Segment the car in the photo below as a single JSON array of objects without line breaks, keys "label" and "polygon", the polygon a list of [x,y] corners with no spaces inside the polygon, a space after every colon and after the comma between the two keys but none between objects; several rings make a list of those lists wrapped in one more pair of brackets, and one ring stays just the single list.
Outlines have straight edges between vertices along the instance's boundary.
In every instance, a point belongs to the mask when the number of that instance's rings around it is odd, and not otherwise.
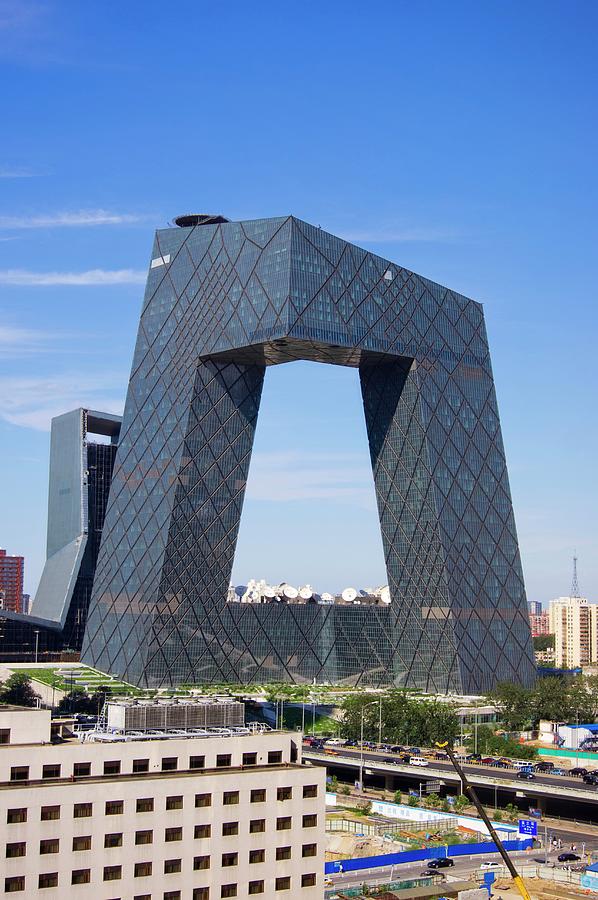
[{"label": "car", "polygon": [[444,751],[436,751],[434,754],[434,758],[437,760],[445,760],[449,759],[448,754]]},{"label": "car", "polygon": [[598,785],[598,776],[590,773],[582,777],[583,783],[590,785]]},{"label": "car", "polygon": [[575,777],[580,777],[584,776],[588,774],[588,770],[583,767],[574,767],[570,769],[568,774]]},{"label": "car", "polygon": [[356,747],[358,742],[355,740],[347,740],[346,742],[346,746],[349,747]]},{"label": "car", "polygon": [[395,758],[385,757],[381,761],[386,764],[397,765],[398,761]]},{"label": "car", "polygon": [[571,862],[578,861],[582,858],[575,853],[571,852],[561,853],[558,857],[558,862]]},{"label": "car", "polygon": [[481,754],[474,753],[466,756],[466,761],[470,762],[471,763],[481,762],[482,758]]},{"label": "car", "polygon": [[407,748],[409,753],[413,755],[421,755],[421,749],[417,747],[410,747],[408,748]]},{"label": "car", "polygon": [[400,758],[401,762],[409,764],[411,758],[409,754],[405,753],[401,754]]},{"label": "car", "polygon": [[454,860],[446,857],[440,857],[431,860],[427,862],[428,869],[433,869],[450,867],[454,866]]},{"label": "car", "polygon": [[553,763],[543,761],[539,763],[535,764],[534,768],[536,772],[550,773],[555,767]]},{"label": "car", "polygon": [[338,756],[340,752],[332,748],[327,748],[329,747],[325,748],[324,752],[328,755]]},{"label": "car", "polygon": [[495,763],[495,758],[493,757],[484,757],[479,761],[484,765],[494,765]]},{"label": "car", "polygon": [[443,873],[439,872],[434,869],[426,869],[420,873],[420,877],[431,877],[440,878],[444,880],[446,877]]},{"label": "car", "polygon": [[480,864],[480,869],[490,869],[499,868],[501,864],[499,862],[495,861],[485,861]]},{"label": "car", "polygon": [[562,776],[567,774],[566,770],[563,769],[558,767],[554,767],[548,774]]},{"label": "car", "polygon": [[535,780],[536,776],[531,770],[527,769],[523,769],[518,771],[516,777],[523,780]]}]

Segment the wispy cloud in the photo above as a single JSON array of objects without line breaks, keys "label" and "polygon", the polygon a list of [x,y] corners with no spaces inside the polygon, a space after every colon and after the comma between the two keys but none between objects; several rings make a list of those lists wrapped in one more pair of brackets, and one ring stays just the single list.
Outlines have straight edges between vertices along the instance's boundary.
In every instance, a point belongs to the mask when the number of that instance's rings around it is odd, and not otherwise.
[{"label": "wispy cloud", "polygon": [[414,242],[437,243],[450,243],[463,238],[463,233],[455,229],[447,228],[421,227],[410,227],[406,228],[396,227],[368,229],[354,232],[337,229],[340,236],[349,241],[356,243],[401,243]]},{"label": "wispy cloud", "polygon": [[18,167],[0,166],[0,179],[14,179],[38,177],[44,174],[44,173],[23,167]]},{"label": "wispy cloud", "polygon": [[0,323],[0,359],[11,357],[27,355],[33,352],[37,352],[54,339],[54,335],[49,333],[37,330],[24,328]]},{"label": "wispy cloud", "polygon": [[123,373],[107,373],[100,371],[83,375],[80,370],[72,374],[66,374],[54,377],[0,377],[0,419],[17,426],[44,431],[49,430],[51,418],[79,406],[86,406],[108,412],[118,413],[122,412],[124,395],[128,377]]},{"label": "wispy cloud", "polygon": [[372,475],[366,461],[359,454],[332,454],[288,451],[290,452],[257,453],[253,455],[247,489],[247,498],[255,500],[274,502],[283,502],[327,499],[346,502],[367,509],[373,509],[375,500]]},{"label": "wispy cloud", "polygon": [[100,209],[90,210],[69,211],[50,214],[23,216],[0,216],[0,228],[9,229],[30,229],[64,227],[82,227],[129,224],[140,222],[146,220],[148,216],[136,214],[115,213]]},{"label": "wispy cloud", "polygon": [[82,272],[36,272],[20,269],[12,269],[8,270],[0,270],[0,284],[16,286],[108,286],[128,284],[144,284],[147,274],[143,271],[130,269],[114,270],[95,269]]}]

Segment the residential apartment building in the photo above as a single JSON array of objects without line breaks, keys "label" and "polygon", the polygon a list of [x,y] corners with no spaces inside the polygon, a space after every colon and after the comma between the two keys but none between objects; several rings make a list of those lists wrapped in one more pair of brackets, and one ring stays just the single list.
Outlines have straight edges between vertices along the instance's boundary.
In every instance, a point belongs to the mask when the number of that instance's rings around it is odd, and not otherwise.
[{"label": "residential apartment building", "polygon": [[23,589],[24,583],[24,557],[8,555],[4,549],[0,549],[0,609],[18,613],[22,612]]},{"label": "residential apartment building", "polygon": [[529,618],[532,637],[550,634],[550,620],[548,611],[544,611],[539,614],[530,614]]},{"label": "residential apartment building", "polygon": [[573,668],[586,665],[598,661],[598,605],[589,603],[586,598],[574,597],[561,597],[549,602],[549,633],[555,634],[555,667],[560,668]]},{"label": "residential apartment building", "polygon": [[[253,895],[280,900],[321,900],[324,891],[325,769],[301,765],[301,741],[296,734],[237,724],[239,703],[135,703],[112,701],[98,730],[79,737],[66,735],[60,743],[50,743],[50,711],[6,707],[0,710],[0,809],[3,867],[0,892],[48,896],[88,897],[100,900],[215,900]],[[205,726],[189,724],[203,708]],[[174,730],[175,715],[187,717],[187,724]],[[140,710],[146,723],[145,729],[130,727],[140,721]]]},{"label": "residential apartment building", "polygon": [[542,612],[542,606],[541,602],[537,601],[527,601],[528,613],[530,617],[534,615],[540,615]]}]

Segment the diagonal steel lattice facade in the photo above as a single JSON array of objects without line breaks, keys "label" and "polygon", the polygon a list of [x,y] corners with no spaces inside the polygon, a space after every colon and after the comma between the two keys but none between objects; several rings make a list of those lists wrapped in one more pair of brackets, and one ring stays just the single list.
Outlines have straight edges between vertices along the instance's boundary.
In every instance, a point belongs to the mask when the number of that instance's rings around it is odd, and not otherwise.
[{"label": "diagonal steel lattice facade", "polygon": [[[294,217],[169,228],[156,233],[83,649],[83,660],[143,686],[222,681],[285,681],[407,686],[432,691],[478,693],[503,680],[531,684],[535,671],[523,581],[482,307],[477,303]],[[298,359],[358,367],[391,597],[389,606],[226,603],[265,368]]]}]

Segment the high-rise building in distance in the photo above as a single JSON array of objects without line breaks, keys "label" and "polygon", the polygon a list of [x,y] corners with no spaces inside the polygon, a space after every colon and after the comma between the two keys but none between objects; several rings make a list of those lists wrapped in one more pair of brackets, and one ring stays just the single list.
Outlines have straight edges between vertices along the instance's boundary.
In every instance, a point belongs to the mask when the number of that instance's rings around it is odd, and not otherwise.
[{"label": "high-rise building in distance", "polygon": [[79,652],[82,643],[118,440],[121,418],[115,415],[79,408],[54,418],[51,425],[49,489],[47,535],[47,558],[29,615],[0,615],[0,659],[9,660],[68,649]]},{"label": "high-rise building in distance", "polygon": [[532,637],[536,637],[550,634],[550,619],[548,611],[544,611],[537,615],[530,615],[530,625]]},{"label": "high-rise building in distance", "polygon": [[16,612],[22,612],[22,607],[24,580],[24,556],[8,555],[5,549],[0,549],[0,609]]},{"label": "high-rise building in distance", "polygon": [[528,611],[530,616],[535,615],[540,615],[542,612],[542,603],[538,601],[528,601],[527,605],[528,607]]},{"label": "high-rise building in distance", "polygon": [[598,662],[598,604],[589,603],[586,598],[574,597],[561,597],[549,602],[549,633],[554,634],[555,640],[555,664],[557,668],[571,669]]},{"label": "high-rise building in distance", "polygon": [[[481,692],[504,680],[529,684],[536,676],[529,621],[482,307],[474,301],[292,216],[232,223],[220,215],[179,217],[177,226],[156,233],[83,649],[83,660],[138,684],[155,686],[216,681],[323,681],[375,685],[391,684],[434,691]],[[300,603],[226,603],[264,375],[267,367],[300,359],[356,367],[359,371],[389,587],[388,602],[379,605]]]}]

